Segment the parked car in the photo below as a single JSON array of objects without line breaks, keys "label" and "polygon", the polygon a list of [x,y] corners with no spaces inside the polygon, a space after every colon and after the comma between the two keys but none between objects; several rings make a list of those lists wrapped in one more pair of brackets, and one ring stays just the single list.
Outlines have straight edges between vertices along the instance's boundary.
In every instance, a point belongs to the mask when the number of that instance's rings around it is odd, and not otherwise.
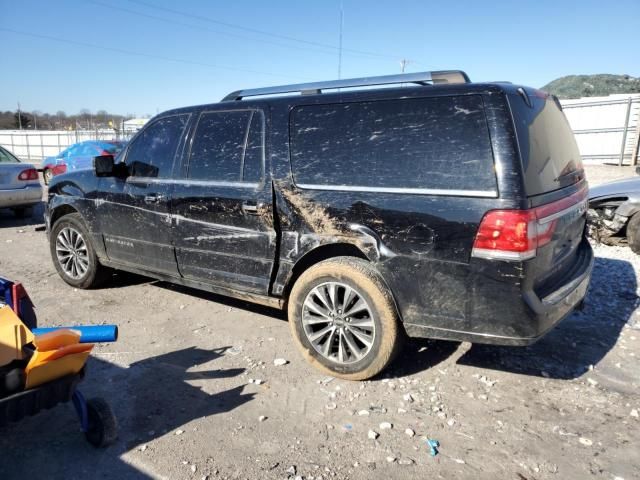
[{"label": "parked car", "polygon": [[640,254],[640,177],[633,177],[602,184],[591,188],[589,197],[590,221],[592,236],[605,244],[617,244],[625,241],[635,253]]},{"label": "parked car", "polygon": [[471,83],[462,71],[447,71],[368,78],[237,91],[215,104],[175,109],[158,115],[136,134],[114,165],[112,157],[97,157],[94,171],[79,171],[52,179],[46,216],[53,262],[62,279],[78,289],[98,286],[108,275],[108,266],[287,310],[293,338],[305,357],[320,370],[347,379],[367,379],[384,369],[398,352],[403,335],[507,345],[528,345],[537,340],[581,303],[588,288],[594,257],[585,233],[588,188],[575,140],[557,99],[537,90],[504,83]]},{"label": "parked car", "polygon": [[39,176],[37,171],[33,165],[21,162],[17,157],[3,147],[0,147],[0,208],[11,208],[16,217],[22,218],[31,212],[34,205],[42,201],[42,188],[39,181]]},{"label": "parked car", "polygon": [[123,148],[126,142],[120,141],[86,141],[77,143],[60,152],[57,156],[44,158],[43,167],[43,175],[45,183],[48,184],[53,176],[61,174],[70,171],[92,168],[92,159],[97,156],[106,155],[116,156]]}]

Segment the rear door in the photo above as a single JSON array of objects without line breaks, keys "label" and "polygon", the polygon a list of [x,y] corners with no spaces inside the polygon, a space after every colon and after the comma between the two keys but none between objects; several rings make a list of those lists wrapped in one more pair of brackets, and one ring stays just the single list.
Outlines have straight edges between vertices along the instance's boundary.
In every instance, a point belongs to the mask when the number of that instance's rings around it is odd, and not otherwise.
[{"label": "rear door", "polygon": [[183,172],[184,179],[176,182],[172,202],[172,209],[175,217],[174,240],[179,270],[184,277],[225,287],[262,294],[267,293],[275,256],[276,238],[273,223],[273,213],[270,182],[265,180],[265,116],[262,110],[245,109],[243,110],[205,111],[199,115]]},{"label": "rear door", "polygon": [[519,89],[520,93],[511,95],[509,100],[513,113],[523,169],[525,190],[531,206],[535,208],[538,219],[538,234],[548,232],[544,245],[539,247],[534,261],[536,273],[536,285],[545,291],[545,284],[551,289],[570,270],[578,258],[585,231],[588,190],[580,154],[571,129],[558,101],[545,93],[531,89]]},{"label": "rear door", "polygon": [[149,270],[179,276],[173,246],[171,242],[171,223],[170,200],[172,193],[176,158],[181,155],[184,143],[185,129],[190,117],[189,113],[167,116],[150,122],[132,141],[127,150],[124,158],[129,174],[127,178],[104,178],[100,180],[101,199],[97,205],[98,218],[104,238],[107,255],[111,260],[140,267]]}]

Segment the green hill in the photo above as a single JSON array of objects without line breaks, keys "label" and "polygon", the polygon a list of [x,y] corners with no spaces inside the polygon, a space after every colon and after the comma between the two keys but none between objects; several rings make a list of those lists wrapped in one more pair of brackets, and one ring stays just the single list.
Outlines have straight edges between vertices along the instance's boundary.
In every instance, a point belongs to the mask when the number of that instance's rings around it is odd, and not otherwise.
[{"label": "green hill", "polygon": [[561,77],[549,83],[540,89],[555,95],[562,99],[585,97],[606,96],[611,94],[628,93],[640,93],[640,79],[627,75],[599,74],[593,75],[572,75]]}]

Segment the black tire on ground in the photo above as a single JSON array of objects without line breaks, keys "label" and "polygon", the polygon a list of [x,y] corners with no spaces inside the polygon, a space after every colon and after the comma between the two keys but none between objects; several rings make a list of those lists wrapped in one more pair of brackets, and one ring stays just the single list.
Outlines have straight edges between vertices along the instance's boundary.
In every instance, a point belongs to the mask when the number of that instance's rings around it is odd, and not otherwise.
[{"label": "black tire on ground", "polygon": [[45,185],[48,185],[53,177],[53,173],[52,173],[51,169],[45,169],[43,172],[43,178]]},{"label": "black tire on ground", "polygon": [[640,255],[640,212],[636,212],[631,218],[628,222],[626,227],[628,243],[633,252]]},{"label": "black tire on ground", "polygon": [[[318,263],[307,270],[298,278],[291,291],[288,302],[288,318],[295,344],[308,362],[324,373],[348,380],[364,380],[375,376],[389,365],[400,349],[404,333],[392,295],[379,273],[367,261],[352,257],[336,257]],[[370,348],[360,359],[352,357],[348,363],[331,360],[314,348],[305,330],[302,319],[305,308],[304,303],[314,288],[329,284],[326,282],[335,282],[347,286],[358,294],[369,305],[375,330]],[[342,328],[336,340],[330,336],[329,344],[341,342]],[[342,299],[346,314],[347,307],[344,290]],[[348,327],[353,328],[353,324],[349,325],[342,323],[344,330],[349,331]],[[352,341],[355,335],[349,334]]]},{"label": "black tire on ground", "polygon": [[118,431],[116,418],[111,408],[107,402],[100,398],[91,398],[87,403],[88,428],[85,434],[87,441],[96,448],[106,447],[114,443],[117,438]]},{"label": "black tire on ground", "polygon": [[[111,275],[111,270],[100,264],[94,249],[88,229],[87,229],[81,216],[77,212],[60,217],[54,224],[51,230],[50,239],[50,252],[55,268],[62,279],[68,284],[74,287],[84,289],[96,288],[105,283]],[[86,246],[86,258],[89,264],[85,273],[78,278],[74,278],[68,274],[63,268],[58,258],[56,250],[57,239],[59,234],[65,228],[72,228],[81,234]]]}]

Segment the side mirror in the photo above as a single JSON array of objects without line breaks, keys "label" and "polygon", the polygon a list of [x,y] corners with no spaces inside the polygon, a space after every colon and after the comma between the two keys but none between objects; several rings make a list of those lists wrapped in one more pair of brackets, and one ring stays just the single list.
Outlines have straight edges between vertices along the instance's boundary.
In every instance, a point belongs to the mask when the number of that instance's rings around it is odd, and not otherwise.
[{"label": "side mirror", "polygon": [[104,155],[100,156],[93,157],[93,167],[96,177],[106,177],[114,175],[114,159],[112,155]]}]

